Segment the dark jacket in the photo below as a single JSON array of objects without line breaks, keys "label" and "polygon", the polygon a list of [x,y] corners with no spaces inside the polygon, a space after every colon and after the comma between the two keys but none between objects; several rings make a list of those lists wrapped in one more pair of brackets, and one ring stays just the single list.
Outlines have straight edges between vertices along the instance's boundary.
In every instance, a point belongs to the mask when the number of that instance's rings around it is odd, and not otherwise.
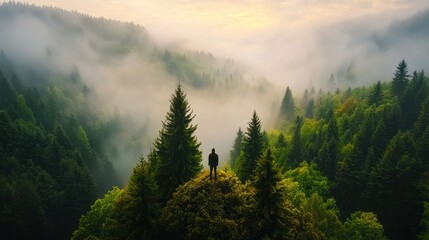
[{"label": "dark jacket", "polygon": [[218,156],[217,154],[212,152],[213,153],[209,154],[209,166],[218,166]]}]

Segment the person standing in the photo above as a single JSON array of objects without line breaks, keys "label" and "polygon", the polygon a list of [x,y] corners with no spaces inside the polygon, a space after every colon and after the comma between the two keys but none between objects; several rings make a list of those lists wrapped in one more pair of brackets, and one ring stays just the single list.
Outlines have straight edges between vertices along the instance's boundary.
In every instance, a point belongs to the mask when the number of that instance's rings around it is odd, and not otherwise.
[{"label": "person standing", "polygon": [[214,175],[216,180],[217,178],[217,172],[218,160],[218,156],[215,152],[215,150],[213,147],[211,154],[209,154],[209,158],[210,174],[210,179],[212,179],[212,172],[214,169]]}]

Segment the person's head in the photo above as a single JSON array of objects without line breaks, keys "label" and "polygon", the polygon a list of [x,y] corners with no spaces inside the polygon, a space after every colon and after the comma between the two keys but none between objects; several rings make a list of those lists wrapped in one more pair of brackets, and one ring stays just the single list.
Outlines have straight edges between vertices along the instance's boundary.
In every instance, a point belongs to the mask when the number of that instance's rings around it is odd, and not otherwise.
[{"label": "person's head", "polygon": [[212,153],[215,153],[215,148],[212,148]]}]

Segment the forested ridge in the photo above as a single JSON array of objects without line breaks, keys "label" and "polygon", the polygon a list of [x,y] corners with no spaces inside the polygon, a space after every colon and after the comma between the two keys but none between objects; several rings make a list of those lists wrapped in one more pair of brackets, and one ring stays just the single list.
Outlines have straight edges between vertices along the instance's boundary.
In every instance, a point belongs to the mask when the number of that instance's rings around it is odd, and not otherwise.
[{"label": "forested ridge", "polygon": [[[79,228],[73,233],[73,239],[147,239],[156,238],[195,239],[426,239],[428,235],[427,203],[428,197],[427,187],[429,120],[428,79],[422,71],[409,74],[407,64],[403,59],[397,67],[392,80],[370,86],[328,93],[308,91],[300,98],[293,98],[291,89],[287,88],[279,114],[278,127],[263,132],[258,114],[254,112],[244,132],[240,128],[231,150],[230,165],[219,171],[219,180],[210,180],[207,171],[200,172],[197,162],[202,161],[195,139],[191,135],[196,129],[191,123],[193,115],[180,84],[170,100],[171,106],[153,151],[137,165],[127,186],[123,189],[114,188],[103,198],[96,201],[89,212],[81,218]],[[184,142],[170,145],[181,138]],[[174,194],[163,194],[175,189]],[[166,170],[170,171],[168,177],[164,175]],[[183,174],[186,168],[190,174]]]},{"label": "forested ridge", "polygon": [[[143,28],[132,24],[97,18],[53,8],[29,6],[24,4],[3,3],[0,8],[0,28],[29,18],[61,33],[62,45],[77,42],[80,36],[91,36],[83,45],[76,44],[74,51],[90,51],[96,56],[94,62],[81,58],[62,64],[62,55],[73,54],[66,49],[48,45],[41,50],[43,58],[33,61],[8,56],[12,49],[0,49],[0,239],[351,239],[429,239],[428,161],[429,151],[429,81],[423,70],[410,71],[405,60],[392,67],[392,79],[356,88],[343,88],[330,92],[312,87],[299,94],[287,86],[274,115],[275,126],[264,130],[257,111],[247,113],[250,121],[228,135],[234,136],[227,165],[218,171],[218,180],[211,180],[202,163],[208,159],[203,154],[194,117],[202,113],[192,110],[193,102],[188,102],[186,92],[191,90],[206,91],[217,99],[229,100],[242,94],[255,98],[268,95],[252,95],[248,92],[269,93],[274,88],[264,80],[252,80],[231,60],[219,60],[209,53],[176,51],[156,47]],[[130,65],[129,56],[142,70],[137,75],[152,71],[157,73],[129,80],[126,75],[114,75],[140,91],[138,105],[147,110],[145,117],[149,116],[160,86],[178,84],[171,96],[168,109],[157,137],[141,148],[141,132],[146,133],[151,125],[147,124],[144,129],[136,128],[117,110],[107,112],[97,87],[107,87],[110,79],[102,79],[101,84],[96,84],[100,75],[83,75],[87,66],[102,66],[100,72],[121,64]],[[150,152],[141,156],[124,185],[114,164],[126,158],[120,154]],[[118,68],[121,73],[135,68]]]}]

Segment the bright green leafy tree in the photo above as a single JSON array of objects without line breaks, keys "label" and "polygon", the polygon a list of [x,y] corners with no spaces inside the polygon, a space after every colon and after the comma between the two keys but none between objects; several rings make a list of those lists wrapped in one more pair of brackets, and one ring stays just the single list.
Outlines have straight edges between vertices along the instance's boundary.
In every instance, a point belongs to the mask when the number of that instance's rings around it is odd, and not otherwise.
[{"label": "bright green leafy tree", "polygon": [[385,240],[384,232],[383,227],[379,222],[376,215],[370,212],[360,212],[360,211],[352,214],[350,218],[348,218],[344,224],[344,239],[367,240]]}]

